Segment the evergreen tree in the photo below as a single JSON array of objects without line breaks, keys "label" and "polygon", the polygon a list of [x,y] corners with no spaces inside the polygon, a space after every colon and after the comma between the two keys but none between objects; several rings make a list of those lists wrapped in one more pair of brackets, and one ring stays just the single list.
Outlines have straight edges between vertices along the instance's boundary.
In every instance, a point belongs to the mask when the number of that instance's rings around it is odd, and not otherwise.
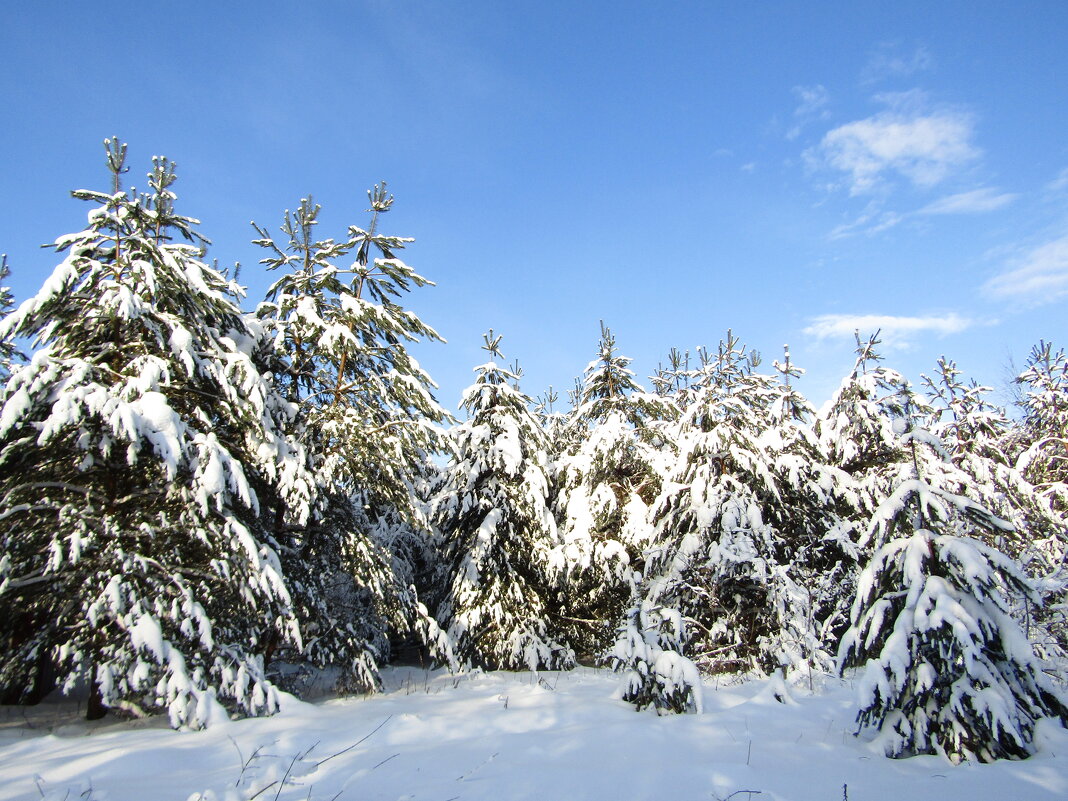
[{"label": "evergreen tree", "polygon": [[[305,197],[294,213],[286,212],[282,228],[289,241],[281,248],[262,227],[255,242],[273,253],[261,262],[269,268],[287,270],[269,289],[267,301],[256,310],[289,362],[284,380],[289,398],[301,404],[321,473],[335,485],[356,488],[370,495],[376,504],[392,506],[409,520],[418,521],[423,514],[413,485],[429,455],[441,450],[440,425],[449,418],[431,393],[435,386],[405,346],[422,340],[442,342],[441,337],[414,313],[401,307],[396,299],[415,287],[433,285],[394,254],[412,240],[378,233],[378,218],[392,207],[393,199],[381,184],[368,192],[373,219],[367,230],[351,225],[346,242],[313,238],[320,207]],[[355,252],[354,260],[346,269],[336,262]]]},{"label": "evergreen tree", "polygon": [[477,368],[477,381],[464,392],[462,404],[469,418],[453,430],[454,454],[433,504],[433,518],[442,538],[441,548],[446,572],[446,590],[438,608],[438,618],[453,640],[459,663],[492,669],[529,669],[570,667],[575,657],[560,637],[555,594],[550,577],[550,554],[560,541],[548,503],[547,446],[542,428],[529,409],[530,400],[511,384],[516,374],[498,365],[500,337],[490,332],[485,339],[491,361]]},{"label": "evergreen tree", "polygon": [[970,478],[974,499],[1014,526],[1009,536],[999,531],[997,540],[987,543],[1013,557],[1035,576],[1046,576],[1055,571],[1063,558],[1063,547],[1058,536],[1058,522],[1055,515],[1035,488],[1016,467],[1011,452],[1019,448],[1011,441],[1018,435],[1005,410],[986,400],[992,390],[973,381],[965,383],[955,363],[943,357],[938,360],[936,377],[923,376],[934,411],[929,430],[947,447],[951,462]]},{"label": "evergreen tree", "polygon": [[852,477],[830,463],[812,426],[817,414],[810,404],[796,389],[793,382],[805,372],[791,361],[789,348],[784,346],[784,362],[772,362],[780,378],[773,386],[769,426],[761,437],[769,455],[778,493],[764,496],[764,516],[780,535],[779,558],[790,580],[783,587],[790,596],[783,627],[768,640],[765,646],[777,649],[780,663],[787,670],[833,671],[840,638],[848,626],[850,605],[859,568],[854,515],[855,488]]},{"label": "evergreen tree", "polygon": [[954,762],[966,759],[1024,758],[1031,753],[1036,719],[1054,714],[1065,720],[1068,710],[1035,662],[1030,645],[1008,613],[1004,592],[1016,592],[1036,598],[1024,575],[1009,558],[971,537],[983,531],[1006,530],[1012,527],[963,494],[955,492],[964,478],[951,464],[940,442],[917,424],[914,397],[906,385],[900,394],[902,415],[897,421],[900,445],[909,458],[898,465],[891,482],[892,491],[875,511],[867,533],[878,547],[860,579],[849,630],[841,646],[841,668],[866,666],[859,683],[858,731],[874,726],[888,757],[941,753]]},{"label": "evergreen tree", "polygon": [[606,657],[606,663],[616,671],[624,674],[618,694],[621,699],[635,705],[638,711],[651,706],[661,715],[665,713],[698,713],[702,711],[701,683],[698,668],[694,663],[671,648],[664,648],[659,635],[664,630],[662,610],[641,596],[641,573],[633,572],[629,578],[630,604],[617,631],[616,641]]},{"label": "evergreen tree", "polygon": [[550,385],[544,394],[536,398],[535,413],[542,427],[554,457],[566,451],[571,442],[572,436],[568,427],[569,414],[557,408],[560,398],[559,393]]},{"label": "evergreen tree", "polygon": [[814,426],[829,464],[840,469],[853,478],[857,493],[854,498],[854,505],[868,516],[889,493],[888,470],[905,458],[894,425],[901,417],[901,387],[907,382],[900,373],[880,365],[881,357],[875,348],[880,344],[877,333],[865,340],[857,332],[856,362],[853,369],[818,415]]},{"label": "evergreen tree", "polygon": [[653,634],[659,647],[686,655],[706,673],[777,669],[787,658],[779,634],[787,630],[787,621],[805,620],[809,612],[797,606],[805,596],[789,573],[789,547],[768,511],[782,498],[774,457],[763,434],[773,427],[771,412],[778,394],[774,378],[754,372],[758,360],[730,332],[715,354],[701,351],[696,396],[681,418],[676,436],[679,447],[678,466],[654,506],[655,541],[647,553],[643,601],[659,618],[658,630]]},{"label": "evergreen tree", "polygon": [[1030,492],[1022,493],[1023,501],[1019,502],[1030,529],[1024,555],[1032,574],[1042,571],[1046,602],[1038,611],[1038,622],[1051,636],[1045,642],[1053,653],[1068,651],[1068,491],[1068,360],[1063,349],[1054,350],[1052,344],[1042,341],[1033,349],[1017,382],[1021,390],[1021,404],[1024,415],[1022,425],[1018,427],[1020,453],[1013,466],[1015,473],[1023,477]]},{"label": "evergreen tree", "polygon": [[105,140],[113,192],[75,191],[74,197],[95,203],[86,230],[56,239],[55,248],[66,255],[38,293],[0,323],[0,338],[31,337],[37,349],[27,364],[15,367],[3,393],[0,423],[0,686],[27,699],[46,692],[51,671],[67,690],[88,679],[103,706],[137,714],[166,709],[174,726],[203,726],[222,705],[238,714],[271,713],[277,706],[276,692],[264,677],[262,655],[272,640],[300,644],[300,635],[269,528],[304,525],[314,501],[314,487],[302,453],[284,434],[296,411],[272,386],[262,332],[248,323],[235,303],[240,289],[204,263],[196,221],[173,212],[174,163],[157,157],[145,196],[120,189],[126,145]]},{"label": "evergreen tree", "polygon": [[1052,344],[1042,341],[1032,349],[1024,370],[1017,380],[1023,390],[1024,434],[1027,448],[1019,458],[1017,466],[1038,490],[1046,505],[1062,522],[1062,530],[1068,523],[1068,357],[1063,349],[1054,350]]},{"label": "evergreen tree", "polygon": [[655,374],[651,378],[655,395],[669,399],[678,410],[683,411],[687,409],[694,398],[696,387],[692,385],[691,380],[696,374],[690,367],[690,355],[688,351],[684,353],[673,347],[668,354],[668,365],[659,364]]},{"label": "evergreen tree", "polygon": [[[342,666],[339,690],[364,691],[378,687],[378,665],[390,657],[391,639],[415,633],[438,657],[447,658],[444,640],[412,585],[416,566],[405,563],[417,541],[429,536],[419,484],[424,466],[442,445],[439,426],[447,416],[432,396],[433,383],[405,347],[422,339],[442,341],[437,333],[395,300],[412,288],[431,284],[394,254],[412,240],[379,234],[378,221],[394,202],[381,185],[368,192],[373,220],[367,230],[352,225],[344,242],[315,238],[320,207],[304,197],[295,212],[286,212],[281,229],[288,241],[279,246],[259,225],[257,243],[272,253],[261,262],[272,270],[285,270],[256,311],[286,361],[282,379],[287,397],[301,409],[295,429],[312,458],[324,503],[315,525],[282,539],[281,550],[288,574],[294,575],[297,606],[303,624],[317,633],[300,655],[316,666]],[[338,263],[351,257],[348,267]]]},{"label": "evergreen tree", "polygon": [[653,532],[648,523],[648,506],[660,491],[663,470],[655,422],[671,414],[671,405],[662,398],[645,394],[629,368],[630,359],[619,355],[611,331],[602,323],[598,358],[586,367],[577,409],[571,414],[568,425],[574,445],[556,459],[559,488],[556,500],[556,517],[563,542],[554,555],[558,571],[566,586],[562,599],[569,628],[569,639],[583,654],[594,655],[604,652],[623,613],[627,595],[627,578],[634,567],[641,568],[641,556]]},{"label": "evergreen tree", "polygon": [[824,631],[822,640],[831,655],[837,652],[841,637],[848,625],[857,581],[862,567],[871,558],[871,543],[864,535],[873,512],[890,494],[896,469],[908,459],[896,428],[902,418],[902,388],[908,383],[901,374],[880,364],[878,332],[864,339],[856,331],[856,360],[852,369],[829,400],[814,418],[813,431],[818,441],[820,458],[833,498],[826,520],[826,533],[815,549],[808,549],[804,559],[805,586],[814,589],[820,618],[834,623]]}]

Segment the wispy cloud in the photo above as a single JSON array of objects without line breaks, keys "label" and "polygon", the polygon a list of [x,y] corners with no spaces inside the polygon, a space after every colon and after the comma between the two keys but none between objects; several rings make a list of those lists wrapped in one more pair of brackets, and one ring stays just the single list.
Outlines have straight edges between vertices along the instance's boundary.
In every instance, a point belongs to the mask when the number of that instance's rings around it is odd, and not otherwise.
[{"label": "wispy cloud", "polygon": [[829,240],[837,240],[861,234],[872,236],[887,230],[897,225],[908,216],[892,211],[881,211],[877,205],[870,203],[868,208],[854,221],[842,224],[833,229],[828,235]]},{"label": "wispy cloud", "polygon": [[1018,197],[1014,193],[1001,193],[990,187],[949,195],[941,198],[920,209],[917,213],[927,215],[970,214],[984,213],[996,210],[1010,204]]},{"label": "wispy cloud", "polygon": [[1020,257],[1010,260],[1002,272],[985,283],[982,289],[995,298],[1020,302],[1030,305],[1041,305],[1059,300],[1068,295],[1068,233],[1058,238],[1032,249]]},{"label": "wispy cloud", "polygon": [[906,77],[921,71],[929,69],[933,66],[934,60],[929,51],[921,45],[909,52],[902,52],[902,48],[896,43],[881,43],[870,57],[861,74],[861,83],[870,84],[890,77]]},{"label": "wispy cloud", "polygon": [[963,214],[978,214],[994,211],[1011,203],[1019,196],[1012,193],[1001,193],[991,188],[982,188],[975,190],[948,195],[938,199],[915,211],[901,213],[889,210],[882,210],[882,205],[878,199],[869,202],[865,210],[855,220],[839,225],[828,234],[828,239],[832,241],[862,234],[870,236],[880,233],[896,226],[909,218],[921,215],[928,216]]},{"label": "wispy cloud", "polygon": [[917,186],[930,187],[941,182],[957,167],[979,156],[980,152],[972,143],[973,121],[969,113],[947,108],[927,110],[924,93],[913,92],[878,95],[875,99],[889,106],[886,110],[870,117],[845,124],[828,132],[817,147],[805,153],[810,164],[828,167],[846,174],[851,195],[866,194],[876,188],[886,175],[899,174]]},{"label": "wispy cloud", "polygon": [[829,95],[825,87],[821,85],[809,86],[794,86],[793,91],[800,101],[793,113],[794,125],[786,132],[786,138],[792,140],[798,137],[805,126],[819,119],[825,119],[830,115],[827,107],[829,103]]},{"label": "wispy cloud", "polygon": [[824,315],[813,318],[810,325],[803,329],[803,333],[818,340],[829,339],[851,339],[856,331],[869,334],[879,331],[881,339],[887,347],[902,349],[909,348],[913,340],[921,335],[929,333],[942,336],[959,333],[973,327],[976,323],[955,313],[945,315],[920,317],[868,314],[864,315]]},{"label": "wispy cloud", "polygon": [[1061,170],[1057,177],[1047,184],[1046,189],[1050,192],[1060,192],[1068,188],[1068,168],[1066,168]]}]

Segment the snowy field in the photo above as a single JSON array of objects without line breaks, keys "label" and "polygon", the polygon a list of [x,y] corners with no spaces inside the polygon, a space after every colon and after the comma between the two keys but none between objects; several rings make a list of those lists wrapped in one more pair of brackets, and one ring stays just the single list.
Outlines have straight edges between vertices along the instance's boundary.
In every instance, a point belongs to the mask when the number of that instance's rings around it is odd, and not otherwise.
[{"label": "snowy field", "polygon": [[618,678],[607,671],[583,669],[562,673],[476,673],[458,677],[399,667],[385,672],[386,691],[376,696],[304,703],[289,697],[277,717],[219,723],[202,732],[174,732],[162,720],[85,723],[69,701],[30,708],[0,707],[0,799],[119,801],[245,801],[249,799],[331,801],[422,801],[530,799],[595,799],[609,801],[629,799],[771,801],[951,801],[1036,801],[1068,798],[1068,732],[1048,722],[1039,726],[1039,754],[1027,761],[953,766],[934,756],[891,761],[852,736],[852,691],[834,679],[815,695],[794,687],[785,704],[776,700],[776,683],[762,680],[731,686],[705,683],[704,714],[658,718],[613,698]]}]

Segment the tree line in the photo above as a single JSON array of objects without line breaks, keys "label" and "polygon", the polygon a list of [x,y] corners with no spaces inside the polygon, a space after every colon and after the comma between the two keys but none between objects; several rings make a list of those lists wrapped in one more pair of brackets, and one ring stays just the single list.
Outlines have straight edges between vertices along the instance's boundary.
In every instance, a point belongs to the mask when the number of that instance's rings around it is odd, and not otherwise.
[{"label": "tree line", "polygon": [[434,399],[432,380],[409,354],[408,345],[441,337],[400,302],[408,291],[431,284],[398,257],[410,240],[378,231],[394,200],[383,184],[368,192],[370,220],[338,239],[318,238],[318,207],[309,196],[284,214],[279,236],[254,223],[263,266],[279,275],[255,310],[245,313],[237,280],[205,261],[207,242],[194,220],[175,211],[175,164],[154,158],[146,193],[122,188],[127,146],[105,140],[111,192],[74,191],[93,207],[86,228],[53,243],[62,260],[35,296],[18,304],[2,289],[0,431],[0,694],[4,703],[37,702],[56,687],[89,689],[91,713],[168,714],[173,726],[199,728],[218,716],[270,714],[309,670],[330,670],[341,693],[373,691],[382,665],[412,657],[457,669],[565,669],[581,662],[610,665],[621,673],[623,699],[662,712],[698,711],[702,674],[779,674],[794,681],[858,668],[858,730],[873,729],[892,757],[928,752],[983,760],[1030,755],[1036,720],[1068,713],[1048,668],[1064,658],[1068,480],[1068,357],[1046,341],[1035,346],[1018,378],[1019,414],[1011,415],[945,357],[917,386],[880,362],[878,335],[857,338],[855,366],[819,411],[795,389],[801,373],[786,350],[769,368],[729,330],[717,347],[670,353],[645,391],[603,322],[598,350],[564,405],[552,390],[535,400],[520,389],[521,369],[503,366],[500,335],[485,335],[486,362],[462,397],[465,420],[455,421]]}]

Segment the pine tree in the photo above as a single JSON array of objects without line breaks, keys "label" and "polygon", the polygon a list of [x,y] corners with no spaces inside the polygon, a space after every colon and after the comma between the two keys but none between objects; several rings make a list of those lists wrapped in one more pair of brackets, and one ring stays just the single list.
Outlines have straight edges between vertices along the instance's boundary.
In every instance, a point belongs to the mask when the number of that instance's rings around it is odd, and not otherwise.
[{"label": "pine tree", "polygon": [[560,541],[548,503],[547,446],[541,427],[529,409],[530,399],[513,386],[516,374],[498,365],[500,337],[490,332],[485,338],[491,361],[477,368],[477,381],[464,392],[462,404],[469,418],[453,430],[454,453],[433,503],[433,519],[441,535],[447,587],[438,608],[438,619],[453,641],[459,663],[492,669],[529,669],[570,667],[574,662],[573,651],[561,640],[555,606],[555,591],[550,576],[550,554]]},{"label": "pine tree", "polygon": [[[368,192],[373,219],[367,230],[351,225],[346,242],[313,238],[320,207],[304,197],[295,213],[286,212],[282,229],[289,241],[282,248],[259,226],[257,243],[273,253],[261,262],[268,268],[288,271],[269,288],[268,299],[256,311],[289,360],[285,381],[288,397],[302,406],[322,472],[335,484],[357,488],[373,497],[374,503],[391,506],[413,521],[422,516],[412,485],[428,455],[441,449],[440,426],[448,417],[431,393],[435,386],[405,346],[422,340],[442,342],[441,336],[412,312],[401,307],[396,299],[413,288],[433,285],[394,255],[412,240],[378,233],[378,218],[391,208],[394,197],[386,195],[384,183]],[[346,268],[337,263],[354,252],[354,261]]]},{"label": "pine tree", "polygon": [[1052,344],[1042,341],[1033,348],[1026,365],[1016,382],[1023,388],[1022,401],[1027,449],[1018,459],[1017,466],[1038,490],[1040,495],[1053,513],[1064,523],[1068,523],[1068,357],[1063,349],[1054,350]]},{"label": "pine tree", "polygon": [[[864,535],[873,512],[890,494],[897,466],[908,460],[895,427],[902,418],[901,389],[907,382],[901,374],[880,364],[878,331],[865,339],[856,331],[856,360],[852,369],[829,400],[815,416],[813,424],[824,475],[833,498],[827,517],[827,534],[802,560],[806,587],[814,587],[820,618],[833,623],[821,639],[830,654],[837,653],[841,636],[848,627],[850,613],[861,568],[870,558],[873,549]],[[828,551],[834,555],[829,561],[823,555]]]},{"label": "pine tree", "polygon": [[1025,554],[1032,574],[1043,568],[1046,603],[1038,610],[1039,624],[1051,634],[1048,644],[1053,652],[1068,652],[1068,483],[1068,357],[1063,349],[1055,350],[1049,342],[1041,341],[1031,351],[1024,370],[1017,379],[1021,391],[1021,402],[1024,418],[1017,430],[1020,452],[1013,466],[1015,474],[1022,476],[1031,492],[1023,494],[1022,508],[1030,530]]},{"label": "pine tree", "polygon": [[259,225],[257,243],[272,253],[261,262],[270,270],[284,270],[257,311],[287,364],[282,379],[288,398],[301,409],[293,433],[299,433],[313,461],[324,503],[315,525],[283,540],[281,552],[288,571],[294,578],[301,623],[317,632],[300,656],[318,667],[342,667],[339,690],[368,691],[379,686],[378,665],[390,658],[391,640],[414,633],[440,657],[447,659],[443,639],[412,585],[415,567],[404,562],[414,541],[429,535],[418,484],[423,467],[442,446],[439,426],[447,417],[432,395],[433,383],[405,347],[420,340],[442,341],[438,334],[395,300],[404,293],[431,283],[394,255],[412,240],[379,234],[377,221],[394,203],[382,184],[369,191],[371,223],[367,230],[352,225],[344,242],[314,237],[320,209],[309,196],[292,213],[286,212],[281,229],[288,241],[279,246]]},{"label": "pine tree", "polygon": [[880,342],[877,332],[865,340],[857,332],[856,362],[853,369],[818,415],[814,426],[829,463],[853,477],[857,491],[854,504],[868,515],[889,494],[887,469],[904,458],[894,425],[901,417],[901,387],[907,382],[902,374],[878,364],[882,358],[876,349]]},{"label": "pine tree", "polygon": [[1014,530],[1008,538],[1002,532],[989,544],[1013,557],[1033,576],[1047,576],[1062,562],[1064,548],[1057,533],[1058,520],[1037,490],[1016,467],[1011,453],[1019,447],[1012,441],[1019,434],[1004,410],[986,400],[992,390],[973,381],[965,383],[955,363],[943,357],[938,360],[936,377],[923,376],[934,411],[929,430],[947,447],[951,462],[970,478],[974,499],[1013,525]]},{"label": "pine tree", "polygon": [[655,374],[651,379],[656,396],[669,399],[675,407],[681,411],[685,411],[693,400],[696,390],[691,381],[695,375],[695,371],[690,368],[690,352],[682,352],[673,347],[668,354],[668,365],[659,364]]},{"label": "pine tree", "polygon": [[565,587],[562,598],[570,631],[569,640],[585,655],[601,654],[608,646],[626,605],[628,577],[634,567],[642,568],[641,558],[652,532],[648,522],[648,506],[659,493],[663,471],[657,421],[671,415],[672,407],[664,399],[646,394],[634,378],[629,358],[619,355],[611,331],[602,323],[598,358],[587,365],[577,406],[567,423],[573,445],[556,459],[559,487],[554,508],[563,543],[554,555],[555,563]]},{"label": "pine tree", "polygon": [[849,623],[849,609],[859,568],[855,525],[853,521],[855,493],[853,478],[830,463],[812,426],[817,414],[810,404],[796,389],[793,382],[805,372],[791,361],[788,346],[784,346],[784,362],[772,362],[780,378],[773,386],[769,425],[760,439],[768,451],[778,492],[764,497],[764,516],[780,535],[779,561],[785,568],[789,581],[783,585],[789,599],[783,607],[782,627],[766,641],[765,649],[775,649],[783,669],[832,672],[840,639]]},{"label": "pine tree", "polygon": [[51,671],[67,691],[84,679],[93,683],[103,706],[136,714],[166,709],[174,726],[203,726],[223,705],[236,714],[268,714],[277,708],[276,692],[264,676],[262,655],[272,639],[299,644],[300,636],[285,580],[265,520],[300,527],[309,516],[315,493],[302,453],[283,434],[295,411],[272,386],[262,332],[247,323],[236,304],[239,288],[201,261],[203,239],[195,230],[196,221],[173,212],[174,164],[157,157],[144,196],[120,188],[127,146],[105,140],[113,192],[75,191],[74,197],[95,203],[86,230],[56,239],[55,248],[66,256],[41,289],[0,324],[0,338],[32,337],[36,350],[27,364],[15,368],[3,394],[0,425],[0,685],[26,699],[46,691]]},{"label": "pine tree", "polygon": [[681,418],[676,438],[679,446],[678,466],[654,506],[655,540],[647,553],[643,602],[660,616],[659,630],[655,635],[661,648],[684,654],[707,673],[775,670],[783,663],[783,647],[777,636],[786,629],[786,621],[805,619],[807,611],[796,607],[804,596],[789,573],[788,546],[767,512],[782,498],[774,457],[763,435],[773,424],[771,412],[778,394],[775,378],[754,372],[759,360],[730,333],[715,353],[699,352],[701,365],[695,379],[698,393]]},{"label": "pine tree", "polygon": [[966,496],[955,492],[962,480],[939,441],[918,425],[914,397],[906,385],[900,393],[899,443],[909,458],[899,464],[891,481],[892,491],[875,511],[868,532],[878,548],[861,576],[851,618],[852,626],[841,642],[841,668],[865,666],[859,685],[858,732],[875,727],[888,757],[941,753],[953,761],[1023,758],[1031,754],[1035,720],[1049,715],[1068,718],[1068,710],[1035,662],[1029,643],[1008,613],[1004,592],[1016,592],[1037,599],[1023,574],[1012,560],[974,538],[976,534],[1012,527]]},{"label": "pine tree", "polygon": [[544,394],[539,396],[535,400],[535,413],[541,425],[552,452],[554,456],[566,451],[571,442],[571,436],[568,425],[569,417],[568,413],[559,409],[557,405],[561,399],[559,393],[550,385]]}]

